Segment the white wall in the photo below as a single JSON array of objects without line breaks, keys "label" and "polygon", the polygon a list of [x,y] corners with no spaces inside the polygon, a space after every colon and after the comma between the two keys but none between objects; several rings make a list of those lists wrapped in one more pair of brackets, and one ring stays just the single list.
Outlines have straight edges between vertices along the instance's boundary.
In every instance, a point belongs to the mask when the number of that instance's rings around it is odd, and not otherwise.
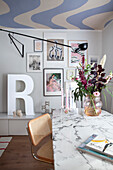
[{"label": "white wall", "polygon": [[[35,112],[42,112],[41,107],[45,100],[50,101],[51,107],[52,108],[60,108],[61,104],[61,97],[44,97],[43,94],[43,72],[41,73],[27,73],[26,71],[26,53],[30,52],[34,52],[33,43],[33,39],[22,37],[15,35],[15,37],[23,43],[25,47],[25,57],[21,59],[21,57],[14,46],[14,45],[11,44],[9,39],[7,33],[4,32],[0,32],[0,112],[7,112],[7,74],[26,74],[30,75],[33,79],[35,86],[33,93],[30,95],[33,97],[34,103],[34,107]],[[20,30],[16,29],[12,31],[28,34],[39,37],[43,37],[44,33],[44,32],[65,33],[67,34],[67,40],[87,40],[89,45],[88,50],[88,56],[92,55],[101,57],[102,55],[102,32],[100,31],[88,31],[60,30],[37,30],[32,29],[26,30],[27,29]],[[24,112],[23,102],[19,101],[19,103],[17,100],[17,109],[22,109]]]},{"label": "white wall", "polygon": [[[106,54],[107,58],[105,66],[106,77],[110,72],[111,70],[113,73],[113,22],[111,22],[102,32],[102,53],[103,55]],[[113,99],[105,90],[105,94],[107,99],[107,107],[105,106],[104,97],[103,98],[103,107],[105,110],[109,110],[108,111],[113,113],[113,109],[111,110],[113,103]],[[113,91],[113,79],[109,85],[108,83],[108,87],[110,91]]]}]

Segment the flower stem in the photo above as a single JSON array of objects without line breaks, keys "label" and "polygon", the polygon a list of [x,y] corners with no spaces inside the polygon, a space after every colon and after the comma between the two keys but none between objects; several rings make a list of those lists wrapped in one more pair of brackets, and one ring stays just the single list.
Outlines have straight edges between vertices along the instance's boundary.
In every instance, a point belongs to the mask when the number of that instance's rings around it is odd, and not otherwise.
[{"label": "flower stem", "polygon": [[94,98],[91,94],[90,96],[91,102],[92,102],[95,113],[96,114],[97,114],[96,109],[93,98]]}]

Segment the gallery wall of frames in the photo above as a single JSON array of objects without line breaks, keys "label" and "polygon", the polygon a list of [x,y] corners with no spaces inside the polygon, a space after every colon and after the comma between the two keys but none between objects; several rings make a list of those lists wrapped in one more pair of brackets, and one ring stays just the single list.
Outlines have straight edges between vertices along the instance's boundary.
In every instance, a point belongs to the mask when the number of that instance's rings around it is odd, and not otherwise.
[{"label": "gallery wall of frames", "polygon": [[[51,41],[69,45],[73,47],[73,48],[77,48],[80,43],[88,42],[88,46],[89,46],[87,50],[83,52],[83,51],[78,54],[76,53],[72,53],[71,48],[65,47],[61,45],[57,45],[53,43],[46,42],[34,39],[30,39],[25,37],[21,37],[17,35],[13,35],[24,44],[25,49],[24,54],[24,58],[22,58],[11,43],[7,36],[5,32],[0,32],[0,36],[3,43],[0,45],[1,57],[1,63],[3,63],[0,68],[1,69],[0,74],[0,112],[7,112],[7,74],[25,74],[31,76],[34,82],[34,89],[31,95],[33,99],[34,103],[34,108],[35,112],[44,112],[43,107],[46,101],[49,101],[49,108],[55,109],[56,108],[61,108],[61,98],[62,88],[65,95],[66,89],[74,90],[76,86],[75,82],[72,82],[71,78],[77,75],[77,71],[76,68],[79,67],[79,62],[81,62],[82,55],[84,55],[87,62],[98,62],[102,55],[102,31],[87,31],[59,30],[20,30],[16,29],[14,31],[46,39]],[[17,109],[21,109],[24,113],[24,103],[21,99],[17,99],[16,104]],[[17,82],[17,88],[16,86],[17,91],[22,91],[24,88],[24,82]]]}]

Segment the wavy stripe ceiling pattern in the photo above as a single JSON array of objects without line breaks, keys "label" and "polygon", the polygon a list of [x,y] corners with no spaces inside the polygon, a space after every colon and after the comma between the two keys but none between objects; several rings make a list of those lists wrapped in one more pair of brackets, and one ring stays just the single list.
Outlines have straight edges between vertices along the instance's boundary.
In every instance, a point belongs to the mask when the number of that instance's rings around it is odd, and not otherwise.
[{"label": "wavy stripe ceiling pattern", "polygon": [[107,26],[113,19],[113,0],[0,0],[0,27],[5,28],[34,28],[41,29],[45,28],[50,29],[50,28],[55,29],[79,29],[96,30],[100,30]]},{"label": "wavy stripe ceiling pattern", "polygon": [[44,24],[39,24],[39,22],[33,22],[31,18],[31,17],[36,14],[38,15],[39,13],[39,19],[40,17],[40,13],[42,13],[46,11],[50,10],[61,4],[62,4],[63,0],[60,0],[58,4],[58,0],[54,0],[53,2],[53,0],[49,0],[49,4],[47,0],[40,0],[40,6],[29,12],[24,13],[14,18],[14,19],[16,22],[24,25],[26,22],[26,25],[34,28],[51,28]]}]

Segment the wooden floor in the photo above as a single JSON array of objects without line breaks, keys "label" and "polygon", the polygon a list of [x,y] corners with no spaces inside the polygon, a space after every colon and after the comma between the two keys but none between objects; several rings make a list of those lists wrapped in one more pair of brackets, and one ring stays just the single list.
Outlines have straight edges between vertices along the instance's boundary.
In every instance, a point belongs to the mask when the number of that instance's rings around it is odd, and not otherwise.
[{"label": "wooden floor", "polygon": [[0,170],[46,170],[53,169],[53,165],[41,162],[40,161],[36,161],[32,156],[30,150],[30,144],[28,136],[13,136],[13,138],[8,146],[6,150],[3,154],[0,159]]}]

